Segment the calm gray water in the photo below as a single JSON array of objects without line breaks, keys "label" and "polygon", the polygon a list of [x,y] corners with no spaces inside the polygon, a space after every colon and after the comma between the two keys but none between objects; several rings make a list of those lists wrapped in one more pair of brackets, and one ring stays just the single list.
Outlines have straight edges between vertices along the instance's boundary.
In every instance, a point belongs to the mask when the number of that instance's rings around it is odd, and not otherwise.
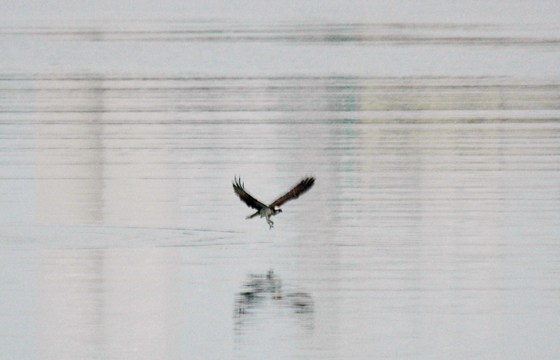
[{"label": "calm gray water", "polygon": [[[523,23],[515,22],[527,9],[471,7],[460,10],[480,18],[440,20],[421,11],[418,18],[388,18],[348,11],[335,23],[337,7],[323,9],[316,17],[309,7],[293,18],[284,12],[267,22],[252,13],[246,18],[202,14],[133,13],[128,20],[106,19],[105,12],[76,20],[73,8],[48,21],[37,9],[12,7],[16,18],[0,28],[0,283],[0,359],[556,359],[560,352],[560,27],[548,17],[556,5],[544,2]],[[308,174],[316,177],[316,185],[298,200],[287,203],[270,231],[264,219],[244,219],[252,211],[235,197],[230,183],[240,175],[250,193],[268,203]]]}]

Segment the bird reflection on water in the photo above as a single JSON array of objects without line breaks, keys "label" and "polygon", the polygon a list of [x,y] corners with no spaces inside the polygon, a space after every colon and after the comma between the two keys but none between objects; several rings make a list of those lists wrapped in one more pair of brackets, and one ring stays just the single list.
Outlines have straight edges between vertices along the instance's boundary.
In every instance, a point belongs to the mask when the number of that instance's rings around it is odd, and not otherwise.
[{"label": "bird reflection on water", "polygon": [[287,292],[283,291],[283,283],[280,277],[276,275],[272,269],[265,274],[249,274],[247,280],[243,285],[243,290],[236,294],[235,307],[235,314],[239,321],[241,321],[251,314],[254,314],[266,307],[271,306],[291,309],[295,314],[309,314],[313,313],[314,304],[312,296],[305,292],[300,291],[294,292]]},{"label": "bird reflection on water", "polygon": [[282,297],[282,280],[275,275],[272,269],[265,274],[250,274],[247,281],[243,284],[244,290],[238,293],[236,304],[236,313],[241,314],[245,314],[267,298],[270,298],[274,300],[280,300]]},{"label": "bird reflection on water", "polygon": [[[268,344],[274,343],[279,336],[285,341],[292,338],[297,344],[313,344],[315,331],[315,321],[314,300],[312,296],[279,277],[272,269],[267,272],[249,274],[246,279],[242,282],[240,291],[235,294],[235,301],[233,318],[234,350],[241,358],[270,358],[269,348]],[[292,358],[289,353],[296,348],[281,348],[274,352],[280,358]]]}]

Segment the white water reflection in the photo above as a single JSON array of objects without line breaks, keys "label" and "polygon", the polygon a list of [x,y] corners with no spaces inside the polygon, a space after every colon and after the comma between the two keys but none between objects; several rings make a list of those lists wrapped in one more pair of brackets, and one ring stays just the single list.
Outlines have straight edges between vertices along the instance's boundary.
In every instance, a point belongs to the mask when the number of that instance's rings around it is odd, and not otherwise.
[{"label": "white water reflection", "polygon": [[[4,297],[12,298],[1,309],[11,335],[2,340],[12,354],[48,358],[182,358],[192,354],[211,358],[264,356],[277,346],[277,358],[300,356],[326,358],[383,356],[395,358],[423,356],[468,358],[483,353],[554,355],[557,306],[558,237],[559,131],[553,99],[557,84],[509,86],[510,81],[485,79],[478,88],[485,98],[457,79],[383,79],[221,79],[198,91],[200,107],[197,111],[166,111],[164,105],[174,99],[186,109],[194,105],[188,89],[202,79],[148,79],[152,111],[142,101],[143,91],[124,84],[132,80],[59,78],[16,81],[30,100],[40,111],[4,111],[3,174],[6,190],[3,194]],[[288,205],[271,232],[263,221],[245,221],[248,210],[234,195],[230,185],[235,174],[242,174],[250,191],[271,199],[303,175],[315,174],[318,183],[304,198]],[[250,300],[240,297],[248,274],[262,277],[271,267],[288,287],[285,297],[263,292]],[[291,294],[302,294],[313,303],[313,311],[299,313],[289,301]],[[311,88],[318,100],[311,105],[289,95]],[[541,89],[537,111],[520,94],[540,94],[529,89]],[[401,95],[416,104],[412,110],[402,110]],[[54,92],[63,97],[72,95],[73,102],[58,102]],[[496,109],[491,98],[503,99]],[[240,111],[243,97],[249,111]]]},{"label": "white water reflection", "polygon": [[[54,47],[43,57],[20,62],[23,47],[0,74],[0,248],[0,347],[7,358],[73,359],[173,358],[459,358],[555,358],[560,352],[556,338],[560,325],[558,300],[560,184],[559,80],[557,67],[546,67],[558,60],[558,30],[553,26],[368,23],[337,24],[310,22],[258,26],[245,23],[154,21],[119,25],[97,21],[95,31],[87,24],[2,28],[0,39],[4,43],[16,39],[32,43],[31,53],[47,43]],[[251,211],[235,197],[230,183],[240,175],[251,192],[271,200],[305,175],[315,175],[318,183],[302,198],[287,204],[270,231],[262,219],[244,220]],[[221,49],[228,66],[183,58],[183,47]],[[311,55],[317,60],[300,67],[288,60]],[[402,59],[394,54],[418,55],[418,66]],[[75,54],[78,48],[87,48],[103,58]],[[143,58],[129,49],[159,50]],[[123,58],[135,58],[129,70],[117,63]],[[170,58],[167,70],[152,60]],[[59,67],[59,59],[68,59],[68,67]],[[237,69],[250,56],[254,60]]]}]

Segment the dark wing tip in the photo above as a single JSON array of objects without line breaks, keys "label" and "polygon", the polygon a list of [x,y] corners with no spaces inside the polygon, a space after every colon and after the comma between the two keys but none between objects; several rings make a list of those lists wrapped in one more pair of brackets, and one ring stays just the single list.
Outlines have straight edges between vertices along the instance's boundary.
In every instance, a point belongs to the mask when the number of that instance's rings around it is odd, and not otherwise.
[{"label": "dark wing tip", "polygon": [[235,176],[234,179],[233,183],[232,183],[234,188],[244,188],[244,184],[242,182],[240,177]]},{"label": "dark wing tip", "polygon": [[310,176],[312,177],[307,177],[301,180],[300,184],[305,190],[305,191],[307,190],[313,186],[315,182],[315,177],[314,177]]},{"label": "dark wing tip", "polygon": [[233,186],[234,191],[236,194],[240,195],[240,191],[242,191],[243,187],[243,185],[240,178],[236,177],[234,177],[234,180],[232,184]]}]

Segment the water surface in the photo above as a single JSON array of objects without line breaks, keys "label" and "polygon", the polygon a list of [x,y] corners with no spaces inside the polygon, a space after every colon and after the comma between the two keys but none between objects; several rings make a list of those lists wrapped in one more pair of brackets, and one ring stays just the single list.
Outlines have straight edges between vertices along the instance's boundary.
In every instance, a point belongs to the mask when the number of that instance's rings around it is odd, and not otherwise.
[{"label": "water surface", "polygon": [[[556,358],[560,353],[556,334],[560,331],[560,217],[560,87],[558,27],[547,25],[408,23],[292,21],[269,24],[222,20],[183,22],[172,18],[142,22],[92,22],[5,26],[0,32],[0,43],[11,55],[0,73],[0,286],[0,346],[3,358],[72,359],[223,359],[227,358],[388,359]],[[235,197],[230,183],[240,175],[249,191],[263,201],[272,201],[306,175],[316,176],[316,185],[298,200],[286,204],[271,231],[262,219],[244,220],[252,211]]]}]

